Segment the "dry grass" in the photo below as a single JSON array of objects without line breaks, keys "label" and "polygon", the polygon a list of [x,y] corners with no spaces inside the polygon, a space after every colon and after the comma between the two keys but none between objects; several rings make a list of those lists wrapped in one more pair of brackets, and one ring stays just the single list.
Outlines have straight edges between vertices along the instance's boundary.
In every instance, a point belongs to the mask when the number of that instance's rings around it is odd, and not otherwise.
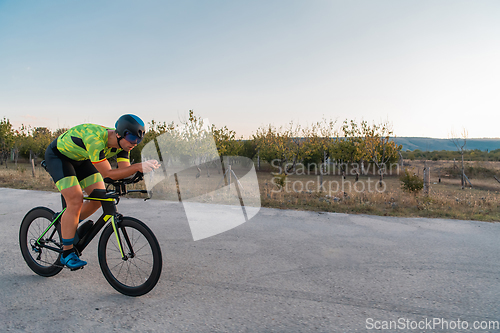
[{"label": "dry grass", "polygon": [[33,176],[31,164],[18,163],[17,167],[12,163],[8,163],[6,169],[6,165],[0,165],[0,187],[4,187],[22,189],[36,190],[53,191],[57,192],[58,191],[50,176],[44,169],[39,166],[35,166],[35,176]]},{"label": "dry grass", "polygon": [[[427,197],[421,194],[415,195],[401,191],[399,178],[393,176],[384,178],[386,190],[358,192],[346,186],[346,191],[329,192],[307,191],[282,190],[278,191],[277,187],[272,182],[272,177],[268,175],[260,175],[262,202],[263,207],[271,207],[291,209],[349,213],[358,213],[391,216],[424,217],[467,219],[489,221],[500,221],[500,210],[498,204],[500,196],[499,192],[475,189],[467,189],[461,190],[459,181],[455,184],[444,182],[431,185],[430,195]],[[290,176],[288,181],[297,183],[314,181],[309,188],[317,188],[318,182],[311,178],[302,180],[298,177]],[[338,176],[325,177],[325,181],[342,183],[342,177]],[[373,189],[374,180],[367,177],[361,177],[358,183],[370,183]],[[350,180],[354,184],[354,178]]]},{"label": "dry grass", "polygon": [[[491,177],[487,178],[476,177],[471,179],[474,188],[461,189],[460,179],[448,177],[438,171],[449,167],[454,162],[428,161],[431,172],[431,188],[428,198],[422,194],[415,195],[402,191],[398,174],[384,177],[385,190],[375,186],[378,178],[372,175],[362,176],[357,183],[352,175],[344,179],[338,175],[327,175],[322,178],[325,184],[321,192],[317,175],[291,175],[287,177],[286,187],[279,189],[273,180],[273,175],[268,171],[257,172],[262,206],[284,209],[305,210],[395,216],[449,218],[471,220],[500,221],[500,183]],[[0,187],[40,190],[57,191],[48,174],[39,167],[35,167],[35,177],[32,176],[31,165],[21,164],[16,168],[11,164],[7,169],[0,165]],[[164,198],[177,201],[176,183],[172,180],[165,185]],[[411,161],[409,167],[422,176],[423,161]],[[480,162],[495,172],[500,169],[500,162]],[[220,182],[221,175],[213,174],[212,181]],[[142,188],[144,184],[136,184],[134,188]],[[207,176],[202,174],[202,178]]]},{"label": "dry grass", "polygon": [[[500,221],[500,184],[492,177],[485,178],[478,175],[474,178],[470,177],[474,188],[461,189],[461,179],[448,176],[440,171],[453,167],[453,161],[427,161],[427,165],[431,171],[431,186],[429,196],[425,196],[421,193],[416,195],[405,192],[401,189],[401,184],[396,168],[393,175],[384,177],[385,191],[374,185],[379,177],[372,175],[362,176],[356,184],[354,176],[348,176],[344,181],[344,191],[342,191],[343,176],[335,175],[324,176],[324,183],[340,184],[339,191],[334,184],[333,191],[329,191],[328,184],[323,192],[318,191],[319,187],[318,177],[313,175],[291,175],[287,177],[288,186],[279,191],[273,180],[273,176],[268,172],[259,173],[259,182],[261,186],[262,206],[290,209],[350,213],[359,213],[390,216],[427,217],[490,221]],[[495,173],[500,169],[500,162],[471,162],[471,166],[485,168]],[[406,161],[406,167],[418,174],[423,175],[424,161]],[[312,191],[307,191],[303,185],[308,182]],[[366,191],[356,191],[363,189]]]}]

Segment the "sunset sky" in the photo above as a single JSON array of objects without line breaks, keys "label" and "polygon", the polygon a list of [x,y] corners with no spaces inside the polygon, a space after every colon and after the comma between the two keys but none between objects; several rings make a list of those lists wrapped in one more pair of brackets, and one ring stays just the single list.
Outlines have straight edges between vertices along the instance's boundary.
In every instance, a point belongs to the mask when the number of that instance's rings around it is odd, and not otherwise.
[{"label": "sunset sky", "polygon": [[111,126],[122,113],[133,113],[148,121],[180,122],[190,109],[220,127],[226,125],[246,138],[265,124],[285,125],[291,121],[305,126],[326,117],[341,122],[345,119],[391,122],[396,136],[420,136],[446,138],[452,130],[459,132],[465,127],[470,137],[500,137],[500,1],[373,1],[329,1],[325,0],[279,1],[145,1],[129,0],[91,1],[26,1],[0,0],[0,118],[6,117],[18,128],[22,123],[56,129],[88,122]]}]

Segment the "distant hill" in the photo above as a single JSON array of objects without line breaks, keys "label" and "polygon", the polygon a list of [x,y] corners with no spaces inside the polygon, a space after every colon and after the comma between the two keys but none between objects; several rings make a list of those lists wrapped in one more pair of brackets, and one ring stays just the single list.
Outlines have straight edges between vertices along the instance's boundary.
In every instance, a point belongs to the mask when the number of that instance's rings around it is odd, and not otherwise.
[{"label": "distant hill", "polygon": [[[408,150],[412,151],[416,150],[427,151],[452,150],[456,150],[456,147],[450,139],[440,139],[420,137],[398,137],[390,139],[403,146],[402,151]],[[471,150],[477,149],[483,151],[490,151],[500,149],[500,138],[485,138],[479,139],[475,138],[467,139],[466,149]]]}]

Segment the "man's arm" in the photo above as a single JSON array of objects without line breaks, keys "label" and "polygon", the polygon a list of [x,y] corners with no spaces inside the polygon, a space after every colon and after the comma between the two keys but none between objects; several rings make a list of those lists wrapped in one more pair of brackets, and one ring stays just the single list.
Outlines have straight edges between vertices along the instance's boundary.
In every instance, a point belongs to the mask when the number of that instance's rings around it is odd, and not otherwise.
[{"label": "man's arm", "polygon": [[118,162],[118,169],[112,169],[110,164],[108,160],[104,160],[94,165],[104,179],[108,177],[114,180],[122,179],[132,175],[139,171],[145,173],[149,172],[159,167],[159,163],[155,160],[151,160],[140,163],[137,163],[132,165],[127,161]]},{"label": "man's arm", "polygon": [[114,180],[117,180],[125,178],[134,174],[142,169],[139,164],[130,165],[130,162],[121,162],[118,164],[128,164],[128,166],[123,166],[113,170],[108,160],[103,160],[103,161],[93,164],[99,172],[103,178],[110,178]]}]

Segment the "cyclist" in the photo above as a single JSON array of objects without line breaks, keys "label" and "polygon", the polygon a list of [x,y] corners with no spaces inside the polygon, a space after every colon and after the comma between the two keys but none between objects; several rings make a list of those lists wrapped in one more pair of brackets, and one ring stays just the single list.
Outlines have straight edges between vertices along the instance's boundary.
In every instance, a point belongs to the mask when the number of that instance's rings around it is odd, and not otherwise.
[{"label": "cyclist", "polygon": [[[93,124],[82,124],[74,127],[63,133],[48,146],[45,155],[47,169],[66,202],[66,209],[61,218],[61,229],[63,245],[63,253],[60,258],[60,263],[72,269],[77,269],[88,263],[80,259],[73,249],[73,242],[79,222],[93,214],[102,205],[97,201],[83,201],[82,187],[88,195],[95,189],[106,189],[102,178],[121,179],[132,175],[139,171],[145,173],[149,172],[159,167],[158,161],[152,160],[130,165],[129,152],[142,140],[145,130],[144,122],[137,116],[131,114],[127,114],[120,117],[115,124],[115,129]],[[118,169],[112,169],[107,159],[117,155]]]}]

